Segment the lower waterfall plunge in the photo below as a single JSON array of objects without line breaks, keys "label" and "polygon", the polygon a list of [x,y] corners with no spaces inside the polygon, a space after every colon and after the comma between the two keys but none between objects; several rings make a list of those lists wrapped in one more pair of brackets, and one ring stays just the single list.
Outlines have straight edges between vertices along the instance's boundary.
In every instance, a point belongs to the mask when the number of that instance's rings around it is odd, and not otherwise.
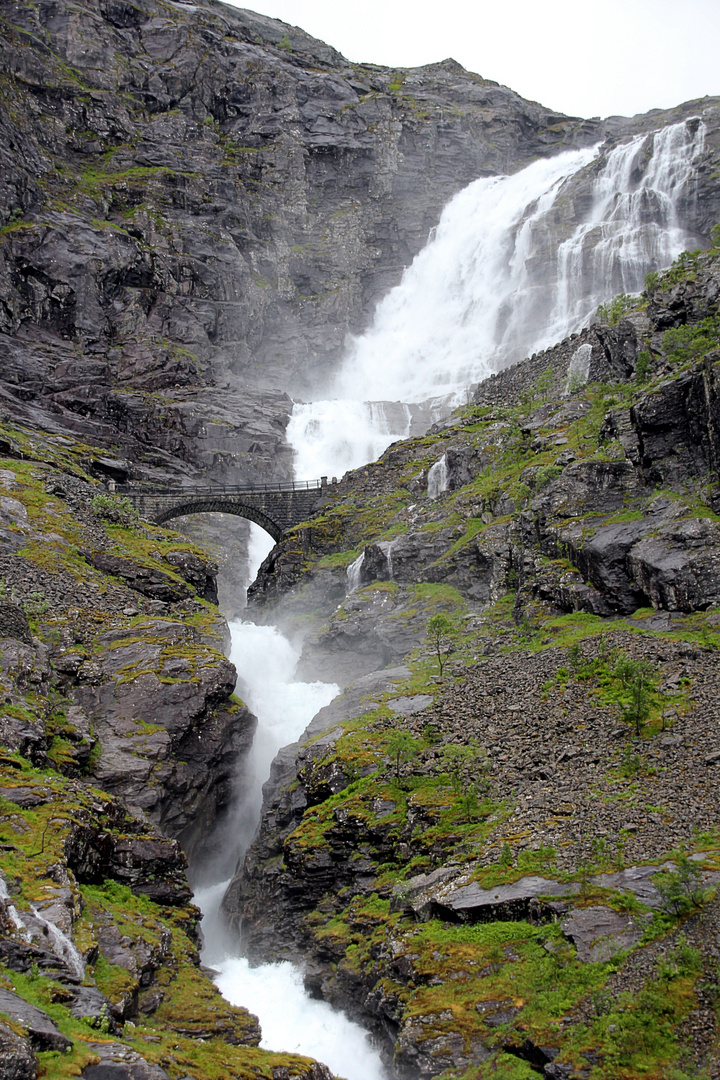
[{"label": "lower waterfall plunge", "polygon": [[[203,912],[204,962],[217,971],[216,984],[227,1001],[247,1008],[259,1017],[263,1035],[262,1048],[306,1054],[323,1062],[336,1074],[350,1080],[384,1080],[386,1075],[378,1053],[372,1049],[366,1032],[328,1004],[310,998],[305,991],[301,972],[288,962],[251,967],[246,959],[237,954],[237,941],[227,933],[219,910],[228,880],[197,888],[193,899]],[[319,709],[328,704],[340,690],[336,684],[295,682],[292,677],[300,654],[277,628],[238,621],[231,623],[232,646],[230,656],[238,672],[238,691],[258,718],[258,726],[250,755],[243,767],[241,800],[223,834],[234,843],[233,864],[242,856],[257,826],[262,799],[262,785],[268,776],[272,760],[280,748],[297,740]],[[273,542],[255,525],[251,526],[250,571],[253,575]]]}]

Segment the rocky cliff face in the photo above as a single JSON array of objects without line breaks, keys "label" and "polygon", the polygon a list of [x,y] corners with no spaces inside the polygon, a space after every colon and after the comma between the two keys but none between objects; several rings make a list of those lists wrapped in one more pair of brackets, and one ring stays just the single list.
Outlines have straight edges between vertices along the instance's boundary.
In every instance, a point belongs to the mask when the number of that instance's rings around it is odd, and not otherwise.
[{"label": "rocky cliff face", "polygon": [[320,382],[334,366],[347,332],[363,329],[376,302],[422,245],[448,197],[475,176],[518,167],[534,156],[595,136],[598,126],[558,116],[448,62],[415,72],[358,67],[295,28],[220,4],[88,4],[3,8],[3,145],[1,323],[9,358],[2,378],[9,392],[43,410],[44,424],[79,426],[97,440],[121,438],[126,454],[161,469],[173,457],[235,476],[287,473],[291,462],[282,452],[282,418],[289,406],[270,391],[278,385],[298,392]]},{"label": "rocky cliff face", "polygon": [[[706,240],[720,212],[720,196],[713,163],[720,128],[712,99],[630,120],[586,121],[560,116],[448,61],[412,71],[351,64],[330,47],[287,25],[221,4],[114,3],[7,5],[0,10],[0,138],[3,179],[0,185],[0,398],[11,417],[44,430],[79,437],[109,451],[115,478],[177,480],[200,470],[223,482],[289,478],[293,458],[284,436],[292,399],[322,388],[337,369],[346,336],[364,330],[378,301],[424,244],[447,199],[474,178],[518,169],[540,155],[625,135],[702,113],[709,129],[696,192],[682,213],[688,232]],[[238,607],[242,592],[231,568],[246,557],[227,526],[217,533],[228,605]],[[588,206],[592,170],[559,209],[558,236],[563,236]]]},{"label": "rocky cliff face", "polygon": [[226,1004],[199,965],[199,912],[191,903],[186,860],[204,848],[212,825],[231,805],[237,764],[252,740],[256,719],[233,694],[236,673],[225,657],[227,627],[216,608],[215,567],[180,535],[139,522],[127,501],[107,495],[86,469],[93,449],[65,437],[58,439],[4,421],[0,426],[4,454],[0,476],[0,927],[0,1077],[33,1080],[39,1075],[110,1076],[123,1080],[162,1080],[189,1075],[209,1078],[231,1068],[235,1076],[330,1078],[324,1067],[292,1055],[271,1055],[257,1049],[261,1035],[254,1015]]},{"label": "rocky cliff face", "polygon": [[[302,958],[310,988],[358,1016],[383,1037],[399,1076],[613,1077],[650,1067],[718,1075],[715,928],[718,918],[717,734],[715,716],[719,607],[717,467],[720,251],[681,257],[638,301],[616,303],[613,318],[479,385],[475,402],[419,439],[393,445],[379,461],[348,476],[322,514],[296,530],[268,558],[252,591],[254,604],[306,632],[305,669],[341,677],[349,687],[275,763],[259,833],[224,902],[254,956]],[[442,459],[445,485],[428,487],[428,470]],[[580,350],[589,364],[589,382],[572,376]],[[632,1032],[655,1030],[653,1044]]]},{"label": "rocky cliff face", "polygon": [[[284,24],[219,4],[121,3],[7,5],[2,11],[2,155],[0,282],[5,357],[2,380],[10,404],[48,429],[80,431],[95,442],[122,446],[134,469],[181,470],[197,465],[229,479],[288,474],[292,465],[282,435],[290,403],[274,387],[301,394],[322,384],[336,367],[345,337],[366,327],[375,304],[419,250],[449,197],[472,179],[518,168],[537,156],[666,123],[697,111],[697,103],[663,114],[601,124],[559,116],[448,61],[413,71],[351,65],[331,48]],[[705,238],[718,213],[718,196],[708,164],[687,225]],[[717,139],[717,125],[710,117],[709,152]]]}]

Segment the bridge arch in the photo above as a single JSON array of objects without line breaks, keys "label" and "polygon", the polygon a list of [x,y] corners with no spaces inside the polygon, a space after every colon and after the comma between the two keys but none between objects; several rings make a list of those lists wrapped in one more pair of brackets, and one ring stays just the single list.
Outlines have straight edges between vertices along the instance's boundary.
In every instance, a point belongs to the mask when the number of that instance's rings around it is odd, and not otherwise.
[{"label": "bridge arch", "polygon": [[196,497],[185,502],[180,502],[159,511],[154,520],[159,525],[178,517],[202,513],[222,513],[242,517],[255,523],[265,530],[277,544],[283,539],[284,529],[270,517],[258,508],[236,500],[207,497],[203,498]]}]

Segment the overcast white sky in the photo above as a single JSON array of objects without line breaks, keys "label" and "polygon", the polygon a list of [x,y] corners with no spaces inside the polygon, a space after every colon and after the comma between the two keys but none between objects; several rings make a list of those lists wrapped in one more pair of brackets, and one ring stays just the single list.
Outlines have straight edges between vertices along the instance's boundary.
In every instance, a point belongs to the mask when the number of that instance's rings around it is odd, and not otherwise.
[{"label": "overcast white sky", "polygon": [[513,88],[523,96],[568,114],[584,116],[631,115],[656,107],[668,107],[703,95],[720,95],[720,0],[538,0],[441,0],[433,5],[404,0],[257,0],[252,4],[236,4],[288,22],[329,43],[353,61],[367,61],[390,66],[416,66],[452,57],[469,69]]}]

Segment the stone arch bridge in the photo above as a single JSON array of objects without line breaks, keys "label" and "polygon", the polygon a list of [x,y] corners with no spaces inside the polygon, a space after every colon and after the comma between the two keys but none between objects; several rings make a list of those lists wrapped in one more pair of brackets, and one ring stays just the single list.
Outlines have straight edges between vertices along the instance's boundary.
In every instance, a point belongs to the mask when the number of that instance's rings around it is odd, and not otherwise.
[{"label": "stone arch bridge", "polygon": [[134,488],[127,485],[113,489],[130,500],[141,517],[159,525],[181,516],[201,513],[216,512],[243,517],[261,526],[278,543],[288,529],[313,516],[320,508],[330,486],[325,478],[313,481],[297,481],[274,484],[239,486],[235,487],[210,484],[201,487],[163,488]]}]

